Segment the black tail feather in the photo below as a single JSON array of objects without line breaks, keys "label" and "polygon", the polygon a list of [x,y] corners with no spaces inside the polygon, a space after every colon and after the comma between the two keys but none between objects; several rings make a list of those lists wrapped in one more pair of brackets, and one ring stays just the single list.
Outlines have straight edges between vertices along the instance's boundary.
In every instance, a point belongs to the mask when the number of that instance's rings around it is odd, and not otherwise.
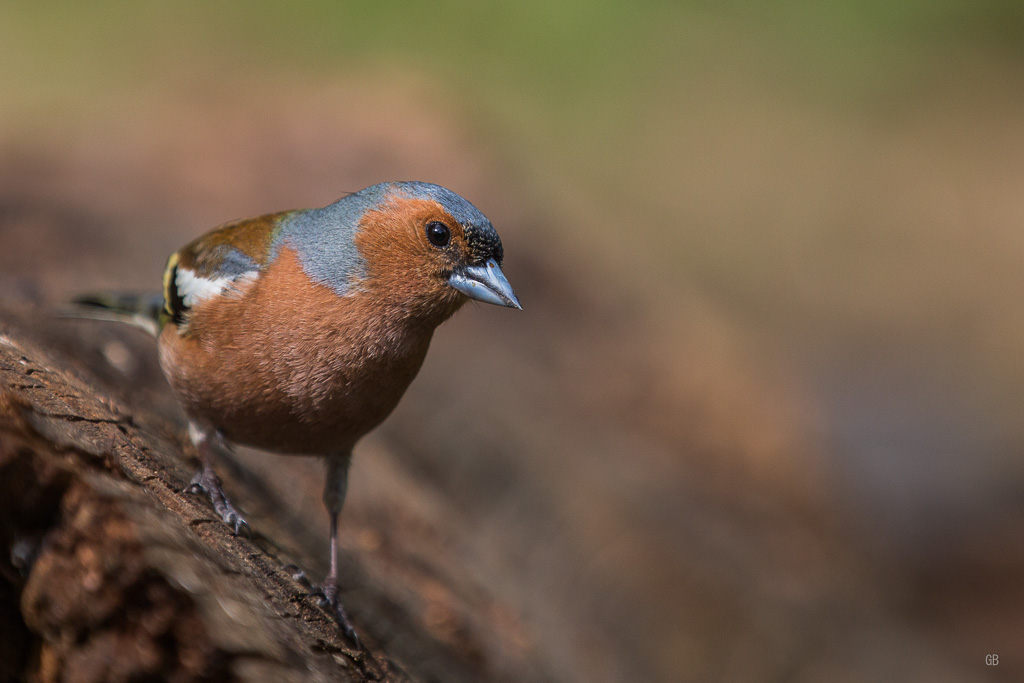
[{"label": "black tail feather", "polygon": [[158,294],[99,293],[82,295],[72,299],[70,308],[63,312],[66,316],[93,319],[118,321],[140,327],[156,337],[162,325],[163,296]]}]

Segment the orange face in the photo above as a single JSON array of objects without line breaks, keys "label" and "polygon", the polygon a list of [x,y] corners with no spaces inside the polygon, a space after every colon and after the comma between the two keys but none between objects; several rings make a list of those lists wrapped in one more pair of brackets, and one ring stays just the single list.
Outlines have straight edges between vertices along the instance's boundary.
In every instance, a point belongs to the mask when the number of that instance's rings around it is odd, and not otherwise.
[{"label": "orange face", "polygon": [[[404,304],[408,310],[421,306],[424,312],[451,315],[468,297],[481,298],[456,285],[467,278],[466,274],[479,271],[488,275],[496,270],[500,276],[499,262],[487,251],[488,245],[475,244],[471,234],[438,202],[428,199],[418,199],[392,196],[381,208],[365,212],[354,241],[367,267],[366,278],[353,285],[372,289],[377,296]],[[504,287],[510,293],[511,289],[504,281]],[[497,255],[500,260],[500,242]]]}]

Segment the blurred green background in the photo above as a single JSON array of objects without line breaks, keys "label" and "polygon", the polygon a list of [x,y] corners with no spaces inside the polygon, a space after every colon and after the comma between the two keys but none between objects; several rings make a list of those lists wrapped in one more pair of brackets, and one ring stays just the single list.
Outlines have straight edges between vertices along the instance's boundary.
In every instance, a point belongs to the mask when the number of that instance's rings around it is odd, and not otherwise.
[{"label": "blurred green background", "polygon": [[[83,287],[152,287],[166,254],[217,222],[295,206],[322,205],[373,182],[414,177],[450,185],[486,211],[504,237],[507,273],[525,300],[522,321],[473,310],[440,332],[422,378],[382,434],[389,444],[415,454],[411,468],[489,524],[475,531],[506,539],[477,550],[481,577],[521,610],[539,655],[560,677],[587,680],[1017,680],[1024,668],[1024,420],[1024,4],[1013,0],[520,2],[410,2],[6,2],[0,9],[0,163],[8,218],[23,201],[87,210],[89,250],[1,225],[0,285],[5,296],[52,301]],[[794,545],[823,555],[820,594],[794,573],[790,589],[766,589],[781,606],[735,597],[766,577],[752,543],[784,567],[808,557],[760,535],[761,496],[815,532]],[[470,399],[481,375],[501,400],[484,433],[465,435],[461,423],[422,406]],[[699,554],[723,555],[736,580],[707,598]],[[788,591],[804,596],[799,627],[787,627]],[[502,555],[537,546],[554,554],[517,563]],[[588,533],[577,558],[557,555],[561,542]],[[26,268],[26,248],[59,272]],[[714,527],[710,549],[692,541],[700,526]],[[1003,655],[999,670],[983,666],[989,652]],[[116,268],[102,252],[132,255]],[[708,510],[728,509],[723,531]],[[654,554],[621,545],[624,533]],[[568,589],[612,594],[564,597]],[[872,603],[870,619],[851,606]]]}]

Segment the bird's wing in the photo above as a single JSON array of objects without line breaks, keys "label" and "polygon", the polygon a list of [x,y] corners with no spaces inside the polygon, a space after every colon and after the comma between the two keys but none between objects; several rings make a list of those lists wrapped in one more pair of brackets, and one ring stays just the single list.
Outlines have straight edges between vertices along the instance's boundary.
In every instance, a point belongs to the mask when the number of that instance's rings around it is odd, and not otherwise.
[{"label": "bird's wing", "polygon": [[162,314],[164,324],[171,323],[180,327],[186,325],[189,311],[202,301],[216,297],[237,295],[256,279],[270,257],[271,246],[282,219],[292,212],[281,212],[226,224],[202,236],[172,255],[169,259],[164,273],[164,302]]}]

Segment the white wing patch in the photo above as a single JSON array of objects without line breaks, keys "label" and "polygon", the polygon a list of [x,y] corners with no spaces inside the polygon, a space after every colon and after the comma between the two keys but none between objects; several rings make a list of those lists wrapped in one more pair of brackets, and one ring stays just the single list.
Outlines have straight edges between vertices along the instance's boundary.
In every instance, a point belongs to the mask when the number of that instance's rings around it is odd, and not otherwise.
[{"label": "white wing patch", "polygon": [[176,274],[175,286],[185,308],[191,308],[201,301],[220,296],[231,294],[240,294],[244,287],[257,279],[258,271],[251,271],[230,277],[207,278],[199,275],[189,269],[178,266]]}]

